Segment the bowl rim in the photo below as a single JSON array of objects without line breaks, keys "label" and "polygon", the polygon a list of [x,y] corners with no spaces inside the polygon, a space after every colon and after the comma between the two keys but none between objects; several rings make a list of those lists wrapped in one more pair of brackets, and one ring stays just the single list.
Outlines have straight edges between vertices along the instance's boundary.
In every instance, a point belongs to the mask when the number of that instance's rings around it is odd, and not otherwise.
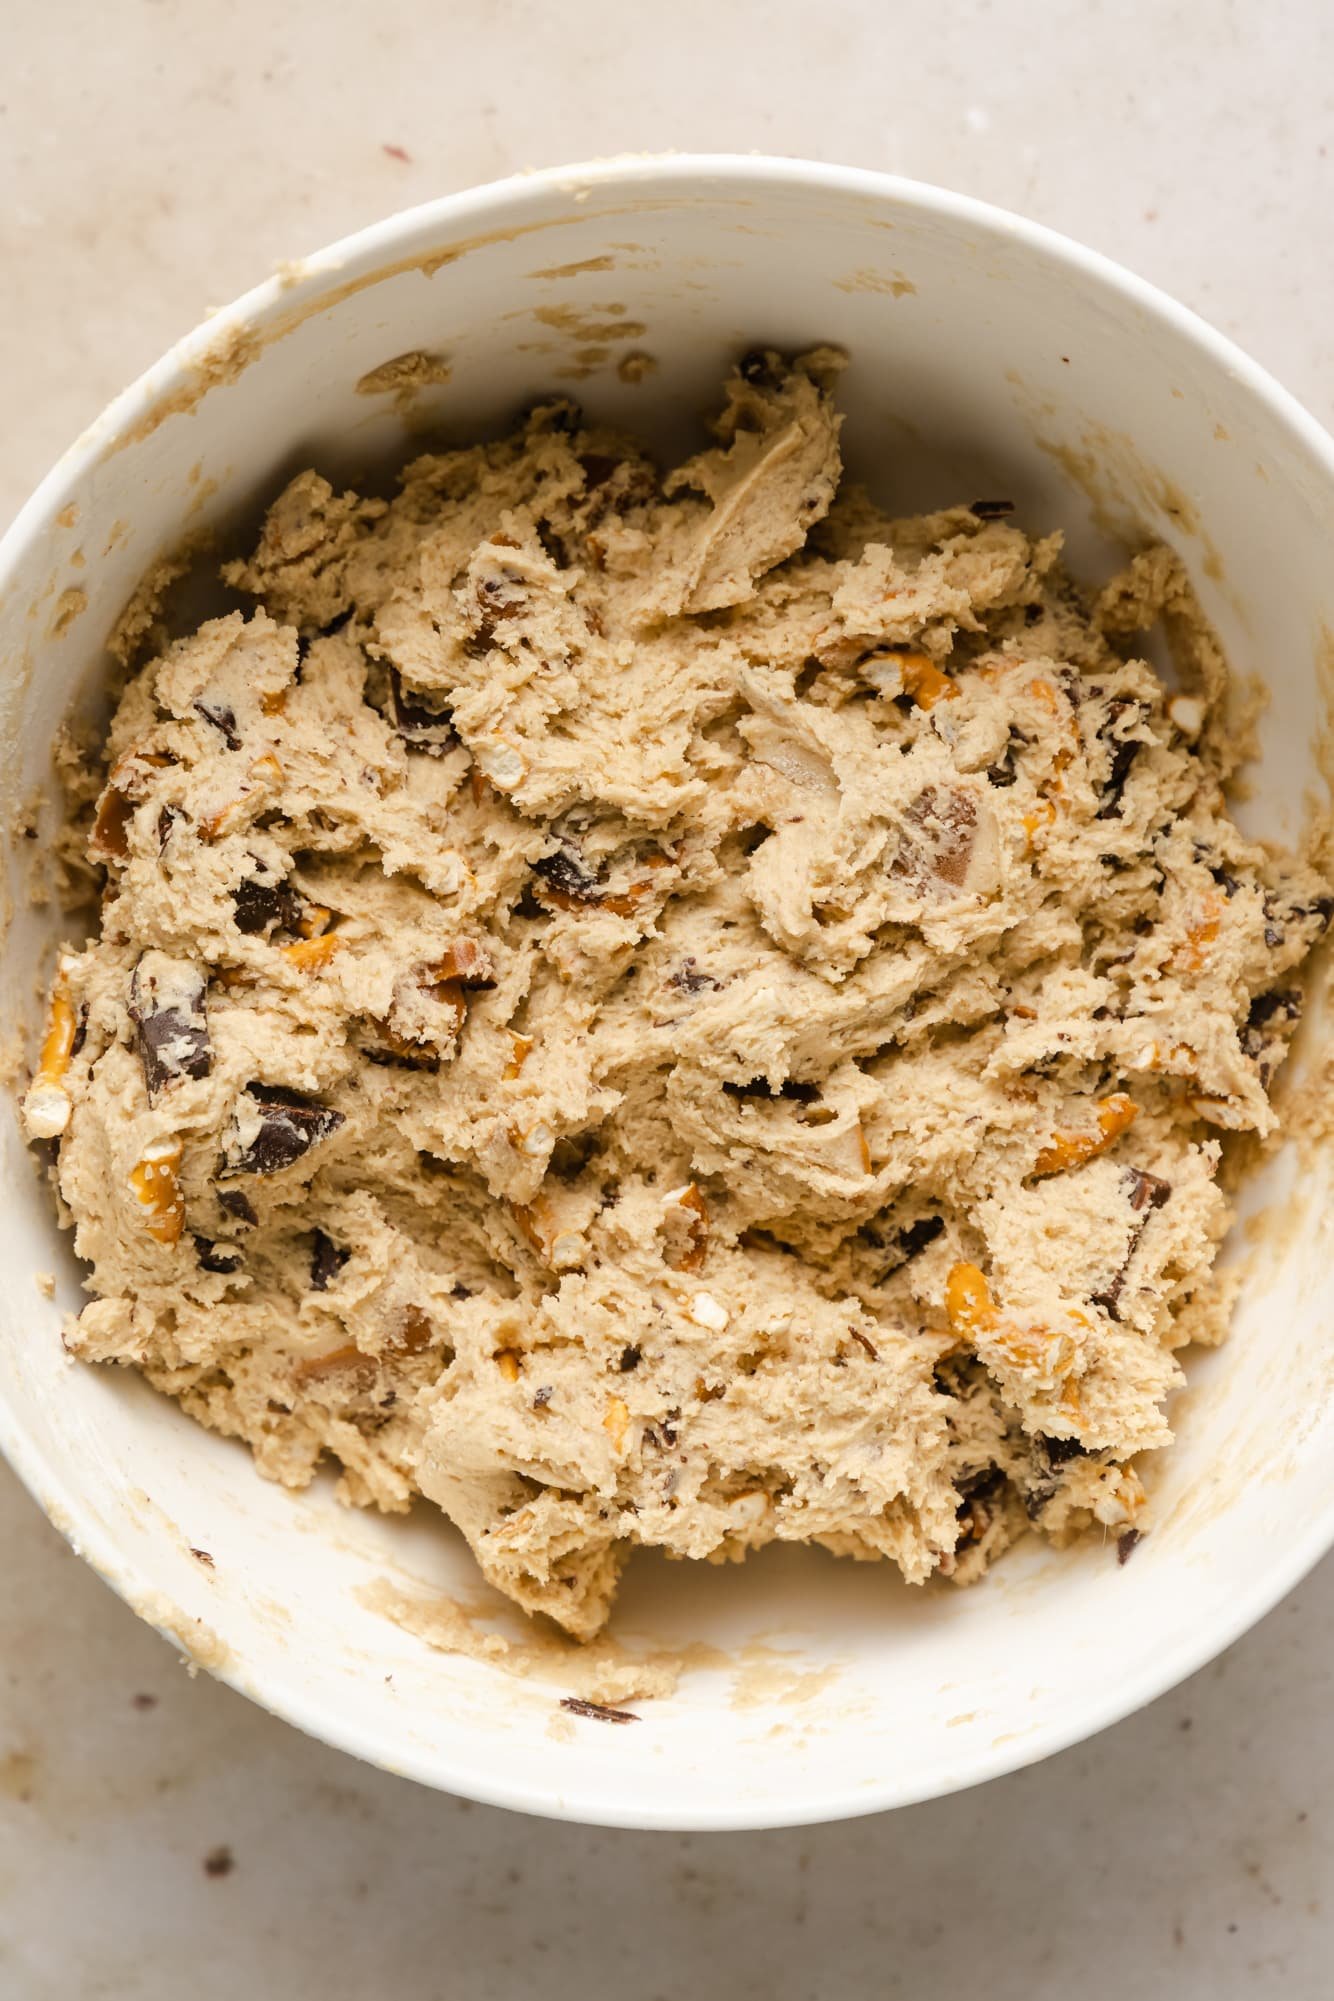
[{"label": "bowl rim", "polygon": [[[1047,226],[982,200],[909,177],[788,156],[713,153],[631,154],[519,173],[399,209],[302,259],[298,268],[265,279],[186,333],[103,410],[54,464],[0,538],[0,595],[6,592],[77,482],[116,440],[128,437],[214,354],[220,333],[266,320],[280,305],[315,310],[349,264],[389,254],[399,238],[432,228],[443,242],[489,223],[526,198],[621,185],[629,192],[711,182],[743,191],[784,188],[890,204],[1018,244],[1112,292],[1213,359],[1321,466],[1334,494],[1334,438],[1268,371],[1198,314],[1113,259]],[[707,1809],[614,1800],[597,1786],[507,1782],[464,1755],[391,1748],[380,1731],[308,1695],[293,1672],[252,1673],[234,1656],[209,1672],[280,1719],[325,1743],[389,1772],[482,1803],[576,1823],[645,1830],[732,1831],[816,1824],[916,1804],[1022,1769],[1105,1730],[1180,1683],[1228,1648],[1302,1580],[1334,1543],[1334,1494],[1321,1512],[1230,1600],[1226,1614],[1164,1655],[1154,1655],[1101,1701],[1013,1741],[972,1750],[938,1780],[904,1782],[893,1775],[853,1793],[845,1784],[784,1804],[780,1791]],[[143,1618],[180,1650],[180,1635],[152,1615],[158,1583],[127,1560],[96,1510],[70,1490],[60,1464],[47,1459],[0,1394],[0,1453],[66,1542]]]}]

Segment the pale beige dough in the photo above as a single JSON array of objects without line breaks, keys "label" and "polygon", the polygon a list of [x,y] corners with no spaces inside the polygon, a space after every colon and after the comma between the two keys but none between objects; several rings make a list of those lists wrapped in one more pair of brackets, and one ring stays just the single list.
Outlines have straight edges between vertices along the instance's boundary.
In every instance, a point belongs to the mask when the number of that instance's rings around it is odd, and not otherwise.
[{"label": "pale beige dough", "polygon": [[[715,446],[665,477],[630,440],[585,429],[571,404],[545,403],[505,442],[416,460],[387,504],[300,475],[273,504],[254,555],[224,572],[245,603],[141,667],[117,706],[89,853],[106,878],[98,937],[65,957],[29,1128],[50,1140],[91,1296],[68,1339],[85,1358],[134,1364],[203,1422],[248,1441],[264,1474],[299,1487],[330,1454],[348,1501],[399,1510],[424,1493],[459,1526],[494,1584],[580,1637],[598,1632],[635,1545],[720,1561],[781,1538],[967,1582],[1019,1531],[1142,1526],[1137,1455],[1166,1444],[1178,1346],[1221,1331],[1210,1268],[1229,1216],[1216,1176],[1225,1135],[1273,1128],[1267,1092],[1301,1006],[1296,973],[1331,909],[1319,875],[1244,838],[1226,812],[1220,661],[1175,556],[1150,550],[1097,598],[1063,574],[1057,534],[1034,540],[985,503],[895,522],[841,483],[833,353],[751,356],[730,379]],[[1164,613],[1190,686],[1175,707],[1133,641]]]}]

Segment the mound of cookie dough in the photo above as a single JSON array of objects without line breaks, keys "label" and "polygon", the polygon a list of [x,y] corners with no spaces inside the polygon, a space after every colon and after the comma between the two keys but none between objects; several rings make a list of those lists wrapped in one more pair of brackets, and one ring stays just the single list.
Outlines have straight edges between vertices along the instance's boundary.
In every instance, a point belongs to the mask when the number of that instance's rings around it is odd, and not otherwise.
[{"label": "mound of cookie dough", "polygon": [[[1210,1271],[1229,1216],[1217,1172],[1227,1135],[1273,1129],[1268,1090],[1302,1006],[1297,971],[1332,910],[1321,876],[1244,838],[1226,811],[1221,659],[1172,554],[1150,549],[1097,596],[1063,573],[1058,533],[1032,539],[994,502],[893,521],[841,481],[835,353],[750,355],[731,376],[712,446],[664,476],[633,440],[588,427],[569,401],[544,402],[504,441],[417,459],[388,503],[301,474],[273,504],[254,554],[224,572],[243,604],[141,666],[118,702],[86,845],[105,880],[98,936],[61,957],[27,1125],[58,1144],[56,1175],[92,1295],[67,1337],[76,1355],[135,1366],[204,1424],[247,1441],[263,1474],[300,1488],[327,1454],[349,1502],[400,1511],[425,1494],[459,1527],[495,1586],[579,1637],[598,1632],[635,1546],[719,1562],[780,1539],[968,1582],[1024,1528],[1065,1536],[1095,1521],[1131,1537],[1143,1522],[1139,1455],[1165,1445],[1181,1346],[1219,1338],[1226,1314]],[[1134,642],[1164,624],[1182,682],[1171,696]]]}]

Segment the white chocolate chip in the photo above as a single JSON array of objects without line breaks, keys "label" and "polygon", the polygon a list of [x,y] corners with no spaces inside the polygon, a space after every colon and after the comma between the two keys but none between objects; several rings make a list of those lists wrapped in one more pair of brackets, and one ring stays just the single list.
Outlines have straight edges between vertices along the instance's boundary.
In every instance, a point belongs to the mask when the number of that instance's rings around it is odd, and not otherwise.
[{"label": "white chocolate chip", "polygon": [[484,776],[500,790],[509,791],[521,784],[527,772],[527,766],[516,750],[502,739],[494,738],[481,741],[475,748],[474,753],[477,764]]},{"label": "white chocolate chip", "polygon": [[526,1131],[516,1130],[511,1133],[511,1140],[518,1151],[529,1158],[547,1158],[555,1144],[554,1130],[542,1120]]},{"label": "white chocolate chip", "polygon": [[583,1264],[586,1248],[584,1240],[579,1231],[567,1230],[556,1235],[550,1246],[549,1261],[553,1268],[558,1270],[575,1269]]},{"label": "white chocolate chip", "polygon": [[696,1324],[718,1333],[724,1331],[729,1323],[730,1315],[726,1307],[708,1292],[697,1292],[686,1309],[688,1318]]},{"label": "white chocolate chip", "polygon": [[1197,697],[1178,695],[1171,698],[1166,705],[1167,714],[1174,726],[1182,735],[1191,740],[1198,737],[1203,727],[1207,712],[1205,703]]},{"label": "white chocolate chip", "polygon": [[770,1511],[769,1497],[763,1490],[759,1489],[737,1496],[727,1503],[730,1532],[741,1533],[760,1528],[764,1523]]},{"label": "white chocolate chip", "polygon": [[71,1114],[71,1101],[66,1091],[58,1085],[47,1082],[37,1082],[28,1090],[23,1103],[23,1117],[28,1136],[34,1139],[47,1139],[57,1137],[65,1131]]}]

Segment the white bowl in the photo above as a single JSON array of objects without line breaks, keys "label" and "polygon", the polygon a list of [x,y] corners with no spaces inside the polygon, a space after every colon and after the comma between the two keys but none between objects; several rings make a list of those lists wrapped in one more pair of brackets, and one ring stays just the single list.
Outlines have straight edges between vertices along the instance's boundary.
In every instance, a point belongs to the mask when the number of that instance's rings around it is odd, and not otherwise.
[{"label": "white bowl", "polygon": [[[349,474],[404,449],[393,399],[356,393],[359,377],[407,349],[445,353],[453,370],[410,413],[462,439],[503,423],[539,388],[572,386],[591,410],[678,447],[743,347],[840,342],[853,357],[841,388],[852,467],[905,510],[991,495],[1014,497],[1029,524],[1065,526],[1077,566],[1109,568],[1108,529],[1167,537],[1182,553],[1238,664],[1265,672],[1273,691],[1251,820],[1265,830],[1296,834],[1322,716],[1320,658],[1334,624],[1334,444],[1281,389],[1202,322],[1105,260],[995,209],[901,180],[778,159],[688,158],[619,162],[516,179],[399,215],[272,279],[189,337],[110,408],[54,469],[0,545],[0,793],[8,811],[46,782],[54,728],[103,673],[103,639],[145,568],[186,531],[232,523],[306,462]],[[1277,1163],[1259,1191],[1289,1222],[1251,1261],[1227,1349],[1190,1359],[1177,1441],[1153,1480],[1157,1525],[1124,1569],[1096,1539],[1066,1554],[1024,1544],[976,1590],[909,1592],[890,1570],[775,1549],[740,1570],[633,1565],[622,1618],[628,1644],[709,1642],[718,1652],[631,1728],[564,1716],[557,1687],[427,1649],[363,1602],[377,1578],[478,1597],[468,1555],[436,1517],[386,1523],[338,1510],[324,1486],[296,1499],[257,1477],[244,1450],[204,1433],[132,1375],[71,1365],[59,1344],[59,1315],[80,1301],[78,1273],[12,1118],[2,1121],[0,1445],[54,1522],[127,1601],[209,1669],[304,1729],[383,1766],[479,1799],[592,1822],[713,1829],[819,1820],[933,1796],[1024,1764],[1107,1725],[1197,1668],[1266,1611],[1334,1539],[1329,1323],[1334,1307],[1323,1159]],[[37,1017],[36,978],[60,918],[26,906],[31,843],[8,851],[15,916],[0,991],[7,1019]],[[616,372],[630,350],[657,361],[639,383]],[[40,1298],[33,1274],[57,1272],[56,1303]]]}]

